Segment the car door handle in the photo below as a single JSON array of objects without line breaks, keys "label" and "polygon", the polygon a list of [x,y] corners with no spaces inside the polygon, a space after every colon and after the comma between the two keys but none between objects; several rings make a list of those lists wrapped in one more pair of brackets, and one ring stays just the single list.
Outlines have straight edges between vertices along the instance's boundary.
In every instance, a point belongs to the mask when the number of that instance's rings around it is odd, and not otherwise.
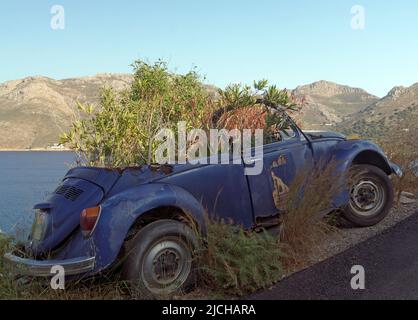
[{"label": "car door handle", "polygon": [[262,159],[251,159],[251,160],[246,162],[247,165],[252,165],[256,163],[257,162],[262,161]]}]

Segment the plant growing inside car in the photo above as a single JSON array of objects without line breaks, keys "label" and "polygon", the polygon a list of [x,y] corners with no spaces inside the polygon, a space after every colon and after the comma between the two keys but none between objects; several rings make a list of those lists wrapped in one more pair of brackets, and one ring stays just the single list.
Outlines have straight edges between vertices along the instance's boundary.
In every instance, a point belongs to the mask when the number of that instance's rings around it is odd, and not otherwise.
[{"label": "plant growing inside car", "polygon": [[235,84],[211,93],[202,83],[203,78],[194,69],[183,75],[170,73],[166,62],[160,61],[149,63],[137,61],[133,63],[134,73],[131,86],[120,93],[111,88],[103,88],[99,106],[77,104],[79,113],[70,130],[61,136],[61,143],[66,144],[78,153],[81,162],[92,166],[109,167],[125,167],[155,163],[155,152],[158,147],[158,142],[155,138],[160,129],[168,129],[175,132],[179,122],[185,122],[187,129],[244,129],[266,128],[266,119],[282,116],[268,111],[265,105],[257,103],[257,98],[263,96],[267,102],[281,105],[285,110],[298,111],[298,105],[295,98],[288,95],[287,90],[280,90],[275,86],[269,86],[266,80],[255,82],[253,87]]}]

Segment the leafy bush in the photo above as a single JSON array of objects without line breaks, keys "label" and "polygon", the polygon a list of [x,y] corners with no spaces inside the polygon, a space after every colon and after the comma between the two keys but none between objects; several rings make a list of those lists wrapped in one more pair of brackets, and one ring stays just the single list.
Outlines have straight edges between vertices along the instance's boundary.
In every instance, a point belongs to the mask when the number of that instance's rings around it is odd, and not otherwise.
[{"label": "leafy bush", "polygon": [[166,63],[159,61],[151,65],[138,60],[134,65],[134,77],[130,88],[122,92],[117,92],[111,88],[103,89],[99,110],[94,107],[78,104],[79,109],[87,118],[75,121],[69,133],[62,135],[61,142],[68,144],[85,158],[89,164],[101,166],[128,166],[153,162],[153,151],[155,147],[154,137],[161,128],[174,129],[178,121],[186,121],[188,126],[201,125],[207,112],[212,108],[209,94],[201,83],[197,72],[191,71],[185,75],[174,75],[168,72]]},{"label": "leafy bush", "polygon": [[242,229],[223,222],[208,222],[207,249],[204,254],[201,261],[202,269],[202,278],[206,281],[210,288],[216,292],[220,292],[225,295],[230,295],[239,296],[263,288],[267,287],[280,280],[283,274],[281,262],[281,253],[277,238],[265,232],[258,233],[254,232],[246,232]]},{"label": "leafy bush", "polygon": [[[122,92],[117,92],[111,88],[104,88],[99,107],[78,103],[79,119],[74,122],[69,132],[61,135],[61,143],[66,144],[78,153],[81,159],[89,165],[108,167],[124,167],[155,163],[154,153],[159,144],[154,137],[163,128],[172,129],[175,133],[179,121],[186,122],[187,129],[236,128],[241,129],[246,126],[250,129],[263,127],[270,124],[273,120],[281,117],[263,105],[257,104],[257,98],[263,97],[269,103],[276,103],[291,111],[299,109],[296,101],[284,90],[279,90],[274,86],[269,86],[265,80],[255,83],[253,87],[238,85],[230,85],[224,90],[219,90],[215,96],[202,84],[202,78],[194,69],[183,76],[169,73],[167,64],[161,60],[151,64],[138,60],[133,64],[134,76],[130,88]],[[255,114],[244,110],[260,110]]]}]

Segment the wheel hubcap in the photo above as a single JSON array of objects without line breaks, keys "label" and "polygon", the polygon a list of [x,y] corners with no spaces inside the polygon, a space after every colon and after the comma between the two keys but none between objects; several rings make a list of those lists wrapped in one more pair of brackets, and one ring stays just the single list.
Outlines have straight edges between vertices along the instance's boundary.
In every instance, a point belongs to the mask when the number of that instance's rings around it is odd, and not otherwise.
[{"label": "wheel hubcap", "polygon": [[380,184],[370,180],[361,180],[354,185],[351,191],[350,200],[350,205],[353,211],[357,214],[363,216],[372,216],[379,212],[384,203],[385,195],[384,190]]},{"label": "wheel hubcap", "polygon": [[147,288],[152,292],[156,294],[164,293],[168,294],[182,286],[186,282],[191,270],[192,259],[190,251],[187,245],[180,239],[167,239],[158,242],[149,249],[144,260],[143,271],[142,277]]},{"label": "wheel hubcap", "polygon": [[170,282],[174,280],[178,275],[179,270],[180,272],[180,267],[179,263],[180,257],[178,251],[174,250],[170,248],[158,254],[156,258],[153,261],[153,273],[160,282]]}]

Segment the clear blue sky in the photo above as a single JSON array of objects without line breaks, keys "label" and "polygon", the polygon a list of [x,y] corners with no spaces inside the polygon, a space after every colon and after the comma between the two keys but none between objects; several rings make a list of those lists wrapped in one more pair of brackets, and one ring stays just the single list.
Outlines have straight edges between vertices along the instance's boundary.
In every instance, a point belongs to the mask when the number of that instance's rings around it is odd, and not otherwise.
[{"label": "clear blue sky", "polygon": [[[121,0],[117,1],[103,0],[0,0],[0,82],[32,75],[46,75],[57,79],[107,72],[131,72],[130,63],[139,57],[151,60],[162,58],[168,61],[173,70],[183,72],[195,66],[207,76],[207,82],[221,86],[233,82],[251,83],[255,79],[266,78],[282,87],[290,88],[322,79],[364,88],[377,95],[382,96],[395,85],[410,85],[418,81],[418,0],[385,1],[375,0],[269,0],[259,1],[212,0],[206,1],[188,0]],[[352,30],[350,26],[352,17],[350,10],[356,3],[366,8],[366,25],[364,30]],[[65,10],[65,30],[51,30],[50,25],[51,16],[50,11],[53,4],[63,5]]]}]

